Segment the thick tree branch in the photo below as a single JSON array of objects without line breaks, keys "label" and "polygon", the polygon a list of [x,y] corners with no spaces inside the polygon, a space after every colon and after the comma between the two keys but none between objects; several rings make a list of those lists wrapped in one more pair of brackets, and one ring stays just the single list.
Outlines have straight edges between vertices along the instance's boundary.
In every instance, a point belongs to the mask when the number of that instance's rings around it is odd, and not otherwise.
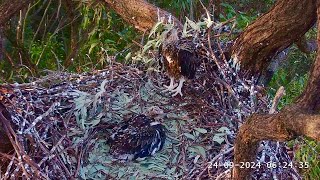
[{"label": "thick tree branch", "polygon": [[308,54],[313,52],[317,50],[317,42],[314,40],[307,41],[306,36],[302,36],[302,37],[298,39],[295,43],[301,52]]},{"label": "thick tree branch", "polygon": [[171,20],[178,28],[182,29],[182,25],[180,21],[173,16],[168,12],[161,9],[143,0],[124,0],[120,1],[108,0],[104,0],[110,8],[112,8],[118,14],[126,21],[130,24],[131,24],[137,29],[143,32],[144,32],[151,29],[158,20],[158,18],[162,18],[162,19],[165,23]]},{"label": "thick tree branch", "polygon": [[[319,113],[320,107],[320,52],[318,49],[318,54],[312,69],[307,86],[303,94],[298,99],[295,105],[292,105],[285,108],[278,114],[261,115],[256,114],[249,117],[243,125],[241,126],[236,139],[234,150],[235,156],[234,161],[235,165],[241,162],[254,162],[256,158],[257,149],[260,141],[264,140],[285,141],[291,140],[301,135],[309,137],[320,142],[320,115],[315,113]],[[250,179],[251,175],[251,169],[241,169],[236,166],[233,170],[233,179]],[[318,26],[320,27],[320,6],[317,3],[318,12],[317,10]],[[320,29],[318,27],[318,46],[320,45]]]},{"label": "thick tree branch", "polygon": [[5,23],[16,13],[20,10],[28,5],[32,0],[6,0],[0,7],[0,26],[1,26]]},{"label": "thick tree branch", "polygon": [[81,23],[79,21],[80,18],[77,19],[77,15],[74,7],[77,5],[75,1],[71,0],[66,0],[64,1],[63,2],[67,13],[67,17],[69,24],[70,22],[70,35],[69,50],[66,58],[64,62],[64,67],[67,68],[72,64],[72,59],[74,59],[75,58],[77,54],[79,49],[78,34],[78,29]]},{"label": "thick tree branch", "polygon": [[269,12],[259,18],[253,23],[247,27],[243,33],[237,38],[232,49],[232,56],[236,62],[240,63],[242,68],[254,74],[260,73],[267,68],[272,58],[279,52],[280,52],[293,43],[308,31],[316,21],[316,8],[315,6],[316,0],[279,0]]},{"label": "thick tree branch", "polygon": [[[249,117],[239,130],[234,149],[235,153],[234,164],[240,164],[240,162],[255,162],[256,158],[257,151],[260,141],[266,140],[281,141],[281,142],[290,140],[294,139],[298,136],[303,135],[314,139],[320,141],[320,115],[312,114],[307,114],[301,111],[301,106],[293,106],[289,107],[277,114],[260,115],[256,114]],[[241,170],[238,166],[233,169],[233,179],[250,179],[251,175],[251,169],[247,168]]]},{"label": "thick tree branch", "polygon": [[[316,62],[315,60],[315,62],[312,68],[312,69],[307,86],[304,92],[300,98],[299,97],[298,103],[305,109],[306,109],[320,113],[320,95],[319,97],[320,92],[320,51],[318,47]],[[317,34],[317,45],[319,48],[320,44],[320,9],[319,0],[317,6],[318,7],[317,14],[318,21],[317,22],[318,31]]]}]

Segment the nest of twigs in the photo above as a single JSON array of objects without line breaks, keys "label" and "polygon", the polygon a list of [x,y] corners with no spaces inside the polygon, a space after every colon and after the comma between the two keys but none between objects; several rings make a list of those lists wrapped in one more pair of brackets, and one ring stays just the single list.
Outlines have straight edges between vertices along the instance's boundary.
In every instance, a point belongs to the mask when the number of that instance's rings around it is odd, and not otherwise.
[{"label": "nest of twigs", "polygon": [[[268,111],[268,101],[262,87],[257,86],[255,78],[248,78],[241,74],[226,61],[214,56],[209,50],[207,61],[201,65],[194,80],[185,83],[182,97],[172,97],[168,94],[161,92],[164,84],[168,84],[168,78],[162,73],[152,70],[141,64],[124,65],[116,62],[111,62],[106,69],[84,74],[76,74],[53,72],[42,78],[27,84],[11,84],[0,86],[0,99],[2,104],[0,114],[1,124],[4,134],[8,137],[14,149],[6,153],[0,153],[0,158],[5,165],[1,167],[2,173],[1,178],[61,179],[75,178],[84,179],[184,179],[227,179],[230,175],[234,140],[239,127],[246,117],[253,113],[262,113]],[[113,161],[109,153],[109,147],[106,141],[112,128],[125,119],[133,115],[142,113],[153,116],[165,125],[167,137],[164,149],[154,156],[142,161],[122,162]],[[259,151],[257,162],[265,163],[272,161],[279,163],[290,160],[282,144],[264,142]],[[253,178],[258,179],[268,179],[274,175],[278,177],[291,177],[296,173],[293,168],[281,169],[279,165],[274,169],[263,166],[255,171]],[[215,61],[219,61],[218,69]]]}]

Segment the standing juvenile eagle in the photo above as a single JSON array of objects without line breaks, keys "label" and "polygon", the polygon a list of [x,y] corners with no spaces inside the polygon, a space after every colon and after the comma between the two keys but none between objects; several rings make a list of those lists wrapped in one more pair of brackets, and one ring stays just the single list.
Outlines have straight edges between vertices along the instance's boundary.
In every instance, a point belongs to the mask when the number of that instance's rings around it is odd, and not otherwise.
[{"label": "standing juvenile eagle", "polygon": [[[163,56],[160,57],[160,65],[164,66],[164,67],[170,78],[170,82],[169,86],[165,86],[164,92],[169,91],[173,93],[172,97],[178,94],[182,96],[182,92],[181,92],[183,84],[186,79],[193,79],[195,76],[196,70],[200,63],[200,59],[196,53],[198,48],[197,45],[192,42],[192,40],[185,38],[179,38],[177,30],[174,29],[169,32],[170,34],[168,37],[160,47],[159,50],[159,54]],[[179,84],[174,83],[175,79],[179,79]]]},{"label": "standing juvenile eagle", "polygon": [[158,151],[162,149],[166,138],[163,125],[144,115],[139,115],[130,119],[119,126],[113,129],[112,135],[110,137],[108,141],[110,146],[110,150],[114,157],[118,159],[125,160],[134,160],[136,159],[154,155]]}]

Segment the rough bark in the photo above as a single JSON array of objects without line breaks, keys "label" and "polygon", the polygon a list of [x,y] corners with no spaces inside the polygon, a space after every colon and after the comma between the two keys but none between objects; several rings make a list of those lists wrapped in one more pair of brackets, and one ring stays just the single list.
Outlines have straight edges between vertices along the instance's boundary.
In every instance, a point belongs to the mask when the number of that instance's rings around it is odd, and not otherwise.
[{"label": "rough bark", "polygon": [[[285,142],[294,139],[298,136],[303,135],[314,139],[320,142],[320,115],[316,114],[309,114],[301,109],[302,106],[296,105],[288,107],[277,114],[271,115],[261,115],[257,114],[250,116],[242,126],[241,126],[236,139],[234,149],[234,156],[235,154],[234,163],[236,164],[240,164],[240,162],[255,162],[256,158],[257,151],[260,141],[265,140],[271,140]],[[233,180],[239,180],[250,179],[252,170],[248,168],[242,169],[236,166],[233,170]]]},{"label": "rough bark", "polygon": [[308,54],[309,54],[316,51],[317,49],[317,42],[314,40],[313,39],[308,41],[305,36],[302,36],[302,37],[295,42],[295,43],[301,52]]},{"label": "rough bark", "polygon": [[245,29],[245,30],[236,40],[232,50],[232,56],[235,62],[241,63],[241,68],[247,70],[253,74],[257,74],[265,70],[274,56],[281,51],[293,43],[308,31],[316,21],[316,5],[315,7],[316,0],[279,0],[270,11],[259,18]]},{"label": "rough bark", "polygon": [[20,10],[28,5],[31,1],[32,0],[6,0],[0,7],[0,26],[1,26],[5,23],[16,13]]},{"label": "rough bark", "polygon": [[[237,38],[232,49],[232,55],[235,61],[241,64],[242,69],[247,70],[253,74],[260,74],[261,72],[265,72],[271,60],[274,56],[299,39],[305,34],[316,21],[316,11],[315,4],[316,0],[287,0],[289,1],[279,0],[269,12],[259,18],[253,23],[247,27],[243,33]],[[151,29],[158,20],[158,16],[163,18],[166,23],[170,16],[179,29],[183,26],[180,21],[169,13],[154,6],[143,0],[126,0],[122,1],[104,0],[108,6],[114,10],[125,20],[139,30],[144,32]]]},{"label": "rough bark", "polygon": [[69,21],[70,23],[70,38],[69,51],[67,56],[64,62],[64,67],[67,68],[72,64],[72,60],[76,57],[77,54],[79,49],[78,34],[78,29],[80,25],[80,23],[76,16],[77,16],[75,7],[76,7],[77,3],[71,0],[65,0],[64,3],[67,14],[68,23]]},{"label": "rough bark", "polygon": [[[256,157],[255,155],[260,141],[265,140],[286,141],[291,140],[301,135],[309,137],[320,142],[320,115],[314,113],[319,113],[320,109],[320,50],[317,51],[318,55],[312,69],[307,86],[302,95],[297,100],[295,104],[284,108],[279,114],[260,115],[256,114],[249,117],[244,124],[240,127],[235,144],[234,153],[235,154],[234,163],[238,164],[241,162],[254,162]],[[233,179],[237,180],[250,179],[251,173],[251,169],[241,169],[238,167],[233,168]],[[320,27],[320,7],[317,3],[318,10],[317,12],[318,22],[318,27]],[[317,40],[318,46],[320,45],[320,28],[318,28]]]},{"label": "rough bark", "polygon": [[104,0],[110,8],[111,8],[116,11],[116,13],[120,15],[124,20],[131,24],[137,29],[143,32],[144,32],[151,29],[158,20],[158,17],[162,18],[164,22],[167,22],[171,19],[177,27],[181,29],[182,25],[180,21],[173,16],[168,12],[161,9],[143,0],[124,0],[120,1],[108,0]]},{"label": "rough bark", "polygon": [[[302,108],[307,110],[310,111],[319,113],[320,111],[320,95],[319,97],[320,91],[320,51],[318,50],[317,54],[317,58],[312,68],[312,69],[307,86],[304,92],[297,101],[301,106]],[[318,28],[318,47],[320,44],[320,33]],[[318,18],[319,18],[318,22],[320,22],[320,12],[318,12]],[[318,23],[318,27],[319,27],[320,23]]]}]

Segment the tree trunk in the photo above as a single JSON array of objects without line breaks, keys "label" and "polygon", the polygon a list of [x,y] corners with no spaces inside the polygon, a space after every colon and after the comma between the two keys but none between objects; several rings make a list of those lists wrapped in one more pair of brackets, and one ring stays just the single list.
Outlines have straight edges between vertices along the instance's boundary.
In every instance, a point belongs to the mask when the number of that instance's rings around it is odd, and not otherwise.
[{"label": "tree trunk", "polygon": [[110,8],[111,8],[116,11],[116,13],[120,15],[124,20],[131,24],[137,29],[143,32],[144,32],[151,29],[154,25],[154,24],[160,20],[159,18],[163,19],[164,22],[167,22],[171,20],[178,28],[182,29],[182,25],[180,21],[173,16],[168,12],[161,9],[143,0],[124,0],[120,1],[108,0],[104,0]]},{"label": "tree trunk", "polygon": [[70,39],[68,53],[64,61],[64,67],[67,68],[71,65],[73,60],[76,56],[79,50],[78,34],[78,30],[81,23],[80,24],[79,19],[77,19],[76,9],[77,5],[75,1],[71,0],[66,0],[62,3],[64,3],[67,14],[67,18],[70,25]]},{"label": "tree trunk", "polygon": [[272,58],[279,52],[283,50],[305,34],[312,26],[316,20],[316,5],[315,7],[316,0],[279,0],[269,12],[259,18],[253,23],[247,27],[243,33],[237,38],[233,47],[232,48],[232,56],[235,62],[240,63],[242,68],[254,74],[258,74],[266,70]]},{"label": "tree trunk", "polygon": [[[284,108],[280,113],[272,115],[258,115],[258,114],[250,116],[244,124],[240,128],[235,142],[234,155],[235,155],[234,164],[238,164],[241,162],[254,162],[256,157],[257,149],[260,141],[265,140],[286,141],[294,139],[298,136],[303,135],[311,138],[320,141],[320,115],[314,113],[319,113],[320,109],[320,51],[318,48],[317,57],[312,69],[306,89],[298,99],[295,104]],[[251,175],[251,169],[241,169],[236,166],[233,170],[233,179],[235,180],[250,179]],[[318,27],[317,42],[319,47],[320,43],[320,5],[317,3],[318,11],[317,9]]]},{"label": "tree trunk", "polygon": [[309,54],[316,51],[317,49],[317,44],[316,40],[312,39],[308,41],[306,38],[306,36],[303,36],[299,39],[298,39],[295,43],[301,52],[308,54]]},{"label": "tree trunk", "polygon": [[0,7],[0,26],[1,26],[5,23],[16,13],[20,10],[28,5],[31,1],[32,0],[6,0]]}]

